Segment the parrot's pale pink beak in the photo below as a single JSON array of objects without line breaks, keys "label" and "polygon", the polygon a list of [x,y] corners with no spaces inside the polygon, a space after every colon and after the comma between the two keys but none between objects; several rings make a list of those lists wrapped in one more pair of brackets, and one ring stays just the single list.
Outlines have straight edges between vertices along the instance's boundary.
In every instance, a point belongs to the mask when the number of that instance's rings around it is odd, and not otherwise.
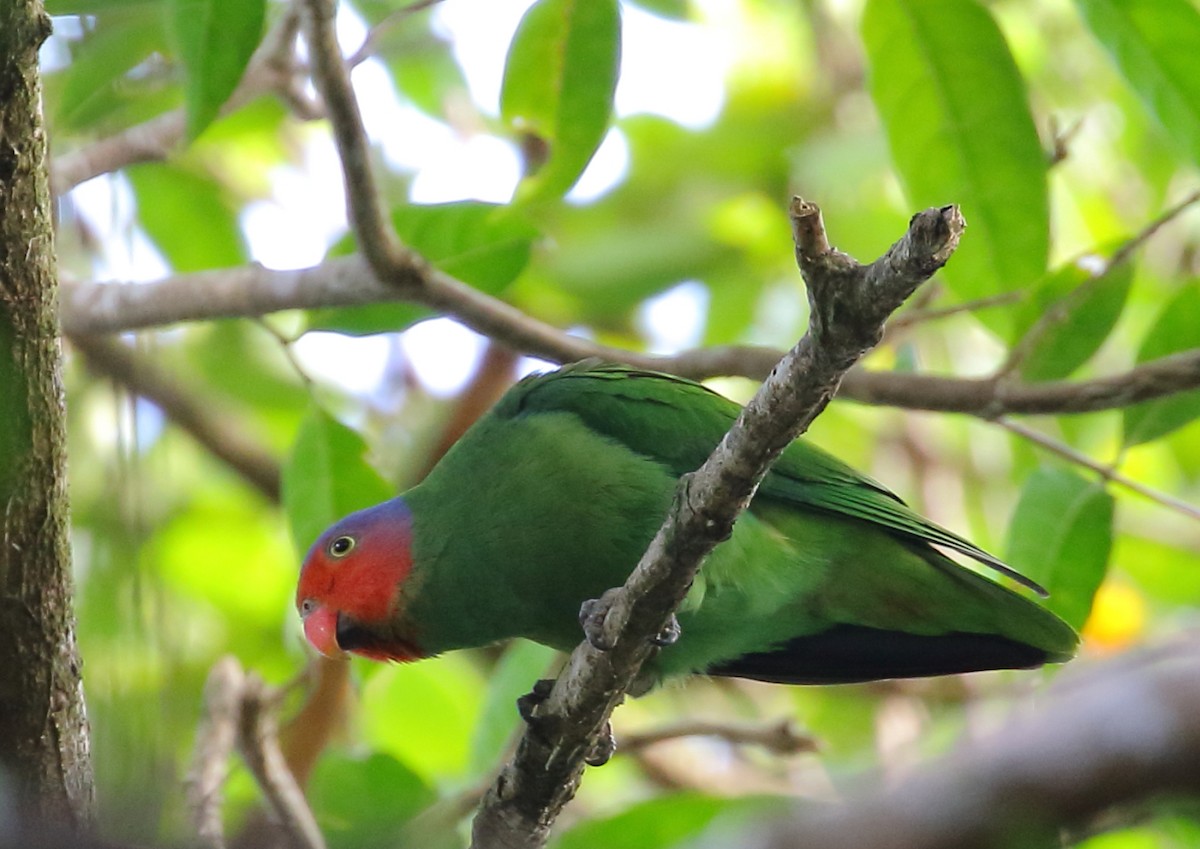
[{"label": "parrot's pale pink beak", "polygon": [[341,657],[344,653],[337,642],[337,611],[322,605],[314,605],[304,614],[303,625],[306,638],[315,649],[327,657]]}]

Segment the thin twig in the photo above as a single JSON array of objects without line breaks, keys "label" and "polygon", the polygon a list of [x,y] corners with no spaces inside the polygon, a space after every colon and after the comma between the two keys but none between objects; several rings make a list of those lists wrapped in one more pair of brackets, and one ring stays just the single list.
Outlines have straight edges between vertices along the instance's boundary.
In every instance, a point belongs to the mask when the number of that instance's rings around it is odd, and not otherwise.
[{"label": "thin twig", "polygon": [[1070,143],[1083,127],[1084,121],[1082,117],[1078,119],[1065,129],[1060,130],[1057,118],[1052,115],[1049,122],[1049,127],[1051,134],[1051,148],[1047,155],[1047,165],[1051,168],[1060,164],[1068,158],[1070,152],[1069,147]]},{"label": "thin twig", "polygon": [[1200,190],[1194,190],[1175,205],[1170,207],[1149,223],[1137,234],[1128,240],[1115,252],[1108,262],[1107,267],[1112,268],[1126,261],[1130,255],[1157,233],[1159,229],[1179,216],[1191,206],[1200,201]]},{"label": "thin twig", "polygon": [[360,46],[345,62],[346,66],[350,69],[355,68],[373,56],[378,51],[380,42],[388,33],[411,15],[439,4],[444,0],[418,0],[391,12],[370,28]]},{"label": "thin twig", "polygon": [[276,342],[292,370],[304,385],[311,392],[315,382],[301,363],[295,352],[294,346],[296,339],[288,336],[276,328],[263,315],[250,319]]},{"label": "thin twig", "polygon": [[349,72],[341,54],[334,27],[336,0],[302,0],[306,35],[314,69],[314,82],[325,103],[344,175],[346,204],[359,249],[380,280],[404,287],[418,287],[422,284],[427,265],[421,257],[403,246],[393,232],[384,208],[371,162],[368,140],[357,101],[350,83]]},{"label": "thin twig", "polygon": [[815,739],[798,731],[790,717],[768,723],[739,723],[699,720],[685,720],[646,732],[622,734],[618,754],[633,755],[662,742],[684,738],[701,737],[714,737],[736,746],[745,745],[759,746],[776,755],[792,755],[803,752],[815,752],[819,748]]},{"label": "thin twig", "polygon": [[204,687],[204,712],[198,727],[192,765],[185,783],[188,808],[201,844],[209,849],[225,849],[222,819],[222,790],[228,770],[228,762],[234,750],[245,674],[237,660],[228,656],[218,661],[211,669]]},{"label": "thin twig", "polygon": [[238,731],[238,746],[247,765],[257,782],[282,829],[295,849],[325,849],[325,842],[301,790],[290,770],[279,747],[275,718],[275,692],[252,673],[246,677],[242,695],[241,713]]},{"label": "thin twig", "polygon": [[918,324],[950,317],[966,313],[972,313],[997,306],[1008,305],[1022,300],[1025,296],[1024,292],[1015,291],[1002,293],[940,308],[923,308],[907,310],[896,315],[888,324],[887,331],[911,327]]},{"label": "thin twig", "polygon": [[1023,424],[1002,418],[995,421],[997,425],[1047,450],[1056,455],[1099,474],[1103,479],[1113,482],[1158,504],[1192,519],[1200,519],[1200,508],[1182,500],[1144,485],[1126,476],[1111,466],[1100,463],[1068,445]]},{"label": "thin twig", "polygon": [[1010,350],[1004,362],[992,377],[998,381],[1006,380],[1017,371],[1039,343],[1053,328],[1066,320],[1074,306],[1086,298],[1105,276],[1130,259],[1131,255],[1163,227],[1200,199],[1200,189],[1186,196],[1183,200],[1166,210],[1118,248],[1106,262],[1072,290],[1053,303]]}]

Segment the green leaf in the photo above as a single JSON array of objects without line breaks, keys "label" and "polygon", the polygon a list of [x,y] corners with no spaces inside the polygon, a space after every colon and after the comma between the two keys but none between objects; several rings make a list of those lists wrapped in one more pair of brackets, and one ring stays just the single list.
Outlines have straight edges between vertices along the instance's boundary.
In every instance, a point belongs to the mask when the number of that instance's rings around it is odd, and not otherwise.
[{"label": "green leaf", "polygon": [[299,382],[295,369],[277,340],[270,338],[254,325],[237,319],[230,319],[211,322],[189,334],[179,350],[178,369],[193,369],[206,380],[209,387],[230,398],[236,399],[259,416],[283,423],[286,428],[284,443],[290,447],[294,439],[297,421],[307,410],[311,396]]},{"label": "green leaf", "polygon": [[[970,300],[1020,288],[1041,277],[1047,265],[1049,237],[1046,161],[1028,105],[1024,85],[996,22],[973,0],[868,0],[862,26],[871,67],[870,90],[887,132],[893,158],[911,201],[916,208],[959,203],[970,229],[943,273],[959,298]],[[986,311],[979,316],[997,331],[1004,331],[1005,311]]]},{"label": "green leaf", "polygon": [[405,243],[414,248],[441,270],[485,292],[497,292],[512,282],[527,264],[533,239],[537,236],[537,230],[525,219],[504,206],[470,201],[434,205],[414,205],[399,207],[393,211],[392,220],[398,234]]},{"label": "green leaf", "polygon": [[[392,211],[392,222],[399,237],[440,270],[488,294],[498,295],[523,271],[529,260],[532,243],[538,232],[528,221],[510,208],[471,201],[444,204],[402,206]],[[429,308],[409,303],[394,303],[310,311],[308,329],[333,331],[355,335],[400,331],[433,313]],[[344,239],[331,253],[349,253],[353,242]]]},{"label": "green leaf", "polygon": [[[1136,361],[1142,363],[1183,351],[1200,347],[1200,324],[1196,321],[1200,313],[1200,281],[1189,281],[1165,306],[1143,340]],[[1200,417],[1200,390],[1192,390],[1128,406],[1124,410],[1124,444],[1128,446],[1149,442],[1162,437]]]},{"label": "green leaf", "polygon": [[1200,605],[1200,554],[1181,539],[1160,538],[1123,533],[1117,539],[1113,561],[1136,582],[1137,587],[1149,596],[1173,605],[1183,605],[1194,608]]},{"label": "green leaf", "polygon": [[464,74],[454,55],[451,43],[425,28],[418,33],[409,33],[401,49],[384,53],[397,91],[419,109],[434,118],[444,119],[448,104],[456,93],[466,93],[468,89]]},{"label": "green leaf", "polygon": [[248,63],[262,36],[265,16],[265,0],[167,0],[166,8],[169,27],[184,67],[187,122],[187,138],[192,141],[211,123],[236,87],[245,72]]},{"label": "green leaf", "polygon": [[1200,162],[1200,11],[1187,0],[1076,0],[1085,22],[1111,55],[1122,73],[1147,108],[1195,162]]},{"label": "green leaf", "polygon": [[117,90],[122,86],[126,74],[165,46],[165,35],[160,17],[142,4],[131,4],[130,8],[106,15],[81,39],[71,45],[72,61],[67,70],[56,111],[56,122],[64,128],[76,130],[85,129],[108,116]]},{"label": "green leaf", "polygon": [[45,7],[47,13],[53,16],[84,15],[100,16],[112,11],[125,9],[136,6],[143,7],[160,6],[164,0],[46,0]]},{"label": "green leaf", "polygon": [[310,311],[307,330],[335,332],[353,336],[364,336],[382,333],[401,331],[435,314],[434,310],[418,304],[402,302],[398,303],[379,303],[356,307],[329,308]]},{"label": "green leaf", "polygon": [[332,849],[371,849],[395,846],[397,833],[401,826],[436,799],[436,793],[413,771],[390,755],[376,752],[365,758],[350,757],[336,752],[324,755],[316,766],[308,792],[312,808]]},{"label": "green leaf", "polygon": [[760,276],[739,276],[736,270],[715,269],[706,280],[709,297],[703,342],[705,346],[727,345],[741,341],[754,319],[764,281]]},{"label": "green leaf", "polygon": [[1126,261],[1096,277],[1073,262],[1055,271],[1023,304],[1018,322],[1043,316],[1052,316],[1049,323],[1020,364],[1020,372],[1028,381],[1052,380],[1066,377],[1090,359],[1109,336],[1123,310],[1133,277],[1132,266]]},{"label": "green leaf", "polygon": [[1076,629],[1081,628],[1091,608],[1093,596],[1105,576],[1112,546],[1114,501],[1102,484],[1090,482],[1069,470],[1041,466],[1026,482],[1009,527],[1007,541],[1008,563],[1046,588],[1051,595],[1046,605]]},{"label": "green leaf", "polygon": [[495,767],[521,721],[516,708],[516,699],[530,691],[537,680],[544,677],[556,652],[550,648],[525,640],[514,640],[490,674],[488,691],[482,712],[471,739],[470,765],[472,774],[483,775]]},{"label": "green leaf", "polygon": [[417,663],[378,666],[363,687],[361,717],[362,736],[365,742],[393,755],[430,781],[463,775],[469,755],[468,746],[471,730],[478,718],[483,687],[479,674],[465,652],[453,652]]},{"label": "green leaf", "polygon": [[395,494],[364,458],[368,448],[359,434],[339,422],[321,409],[314,407],[299,428],[293,448],[282,472],[283,506],[288,517],[297,551],[303,554],[315,539],[331,524],[349,513],[387,500]]},{"label": "green leaf", "polygon": [[[203,600],[236,619],[244,632],[256,627],[269,627],[278,634],[282,602],[295,591],[295,571],[286,542],[272,525],[237,500],[206,497],[176,515],[153,536],[146,546],[146,558],[166,586],[195,602]],[[236,557],[230,551],[231,541],[236,541]]]},{"label": "green leaf", "polygon": [[620,15],[617,0],[539,0],[525,14],[509,48],[501,91],[501,114],[506,123],[528,141],[527,150],[548,146],[548,159],[534,170],[519,192],[527,200],[554,198],[566,192],[577,181],[607,132],[620,64]]},{"label": "green leaf", "polygon": [[176,272],[188,272],[241,265],[246,262],[247,252],[242,231],[237,221],[235,205],[228,199],[221,186],[209,177],[167,164],[155,163],[128,167],[125,171],[137,199],[139,224]]},{"label": "green leaf", "polygon": [[686,21],[691,18],[691,5],[690,0],[628,0],[632,5],[664,18],[675,20]]}]

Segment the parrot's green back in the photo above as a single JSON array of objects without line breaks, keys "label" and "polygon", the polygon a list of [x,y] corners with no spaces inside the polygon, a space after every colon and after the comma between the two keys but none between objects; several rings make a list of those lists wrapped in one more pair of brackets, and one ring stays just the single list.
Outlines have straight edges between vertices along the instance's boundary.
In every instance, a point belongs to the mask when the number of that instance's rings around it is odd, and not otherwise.
[{"label": "parrot's green back", "polygon": [[[470,430],[421,484],[404,495],[413,515],[413,571],[403,587],[400,613],[422,648],[432,653],[521,635],[567,651],[582,639],[577,617],[580,603],[624,582],[663,520],[678,477],[700,465],[736,418],[738,406],[691,381],[614,366],[578,365],[522,381]],[[783,453],[728,540],[712,553],[678,614],[683,636],[653,660],[658,675],[702,672],[796,683],[828,683],[1038,665],[1072,656],[1078,639],[1070,627],[1036,604],[951,560],[930,544],[961,551],[1002,572],[1008,568],[976,547],[914,513],[887,490],[809,444],[798,440]]]}]

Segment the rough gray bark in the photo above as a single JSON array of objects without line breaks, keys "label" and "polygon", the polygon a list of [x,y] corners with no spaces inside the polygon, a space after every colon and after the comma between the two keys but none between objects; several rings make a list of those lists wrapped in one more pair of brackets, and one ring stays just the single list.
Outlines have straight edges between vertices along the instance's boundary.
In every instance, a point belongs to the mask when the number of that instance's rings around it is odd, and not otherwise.
[{"label": "rough gray bark", "polygon": [[0,4],[0,766],[5,784],[24,819],[39,829],[53,824],[76,831],[89,827],[94,805],[94,788],[78,652],[75,641],[67,515],[64,407],[56,310],[55,257],[36,51],[51,29],[40,0],[8,0]]}]

